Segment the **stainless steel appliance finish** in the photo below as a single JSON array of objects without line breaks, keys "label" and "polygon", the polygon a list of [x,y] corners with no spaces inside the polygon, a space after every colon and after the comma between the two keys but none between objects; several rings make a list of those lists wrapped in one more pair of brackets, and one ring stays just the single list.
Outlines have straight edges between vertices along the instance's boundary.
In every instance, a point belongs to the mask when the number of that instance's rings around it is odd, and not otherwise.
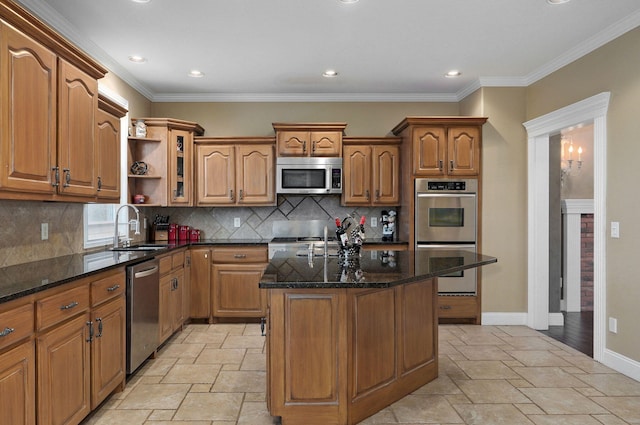
[{"label": "stainless steel appliance finish", "polygon": [[[472,268],[438,277],[439,295],[475,295],[477,290],[477,268]],[[431,264],[424,264],[417,261],[415,265],[415,270],[416,274],[420,274],[424,269],[428,270],[434,268],[429,266],[436,262],[454,265],[463,264],[463,258],[459,255],[460,250],[476,252],[476,244],[448,244],[444,245],[430,244],[417,245],[416,250],[436,250],[443,255],[432,256],[428,259]]]},{"label": "stainless steel appliance finish", "polygon": [[415,239],[417,244],[430,243],[475,243],[477,238],[477,181],[470,179],[465,180],[427,179],[416,179],[415,184],[416,189],[415,196]]},{"label": "stainless steel appliance finish", "polygon": [[279,194],[342,194],[342,158],[332,157],[278,157],[276,161],[276,192]]},{"label": "stainless steel appliance finish", "polygon": [[159,326],[159,263],[157,259],[153,259],[127,267],[127,290],[126,294],[127,306],[127,315],[126,319],[127,325],[127,375],[133,372],[158,348]]},{"label": "stainless steel appliance finish", "polygon": [[[415,184],[415,250],[435,249],[452,253],[449,255],[434,257],[433,261],[441,261],[455,264],[461,257],[455,251],[463,250],[477,252],[477,193],[478,189],[477,180],[473,179],[416,179]],[[477,290],[477,275],[475,269],[469,269],[450,275],[439,277],[439,295],[475,295]],[[416,273],[425,265],[416,264]]]}]

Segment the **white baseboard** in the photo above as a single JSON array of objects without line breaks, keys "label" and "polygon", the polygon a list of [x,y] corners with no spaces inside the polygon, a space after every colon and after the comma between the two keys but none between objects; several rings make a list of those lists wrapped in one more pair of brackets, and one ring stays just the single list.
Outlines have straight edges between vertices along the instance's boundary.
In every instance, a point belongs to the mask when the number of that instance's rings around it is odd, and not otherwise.
[{"label": "white baseboard", "polygon": [[482,325],[491,325],[496,326],[501,325],[505,326],[510,325],[516,325],[527,326],[527,313],[517,313],[519,312],[503,313],[489,312],[487,313],[482,313],[481,319]]},{"label": "white baseboard", "polygon": [[549,326],[564,326],[564,317],[562,313],[549,313]]},{"label": "white baseboard", "polygon": [[607,366],[637,381],[640,381],[640,362],[631,359],[608,349],[605,349],[602,363]]}]

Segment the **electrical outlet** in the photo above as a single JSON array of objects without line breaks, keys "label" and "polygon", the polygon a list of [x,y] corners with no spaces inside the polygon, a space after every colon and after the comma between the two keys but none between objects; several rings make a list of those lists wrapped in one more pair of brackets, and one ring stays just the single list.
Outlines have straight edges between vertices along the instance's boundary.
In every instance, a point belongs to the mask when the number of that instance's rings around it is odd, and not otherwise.
[{"label": "electrical outlet", "polygon": [[614,334],[617,333],[617,319],[612,317],[609,317],[609,331]]},{"label": "electrical outlet", "polygon": [[377,217],[371,217],[370,224],[372,228],[373,228],[377,227],[378,223],[378,221]]},{"label": "electrical outlet", "polygon": [[239,228],[241,224],[240,219],[239,217],[235,217],[234,220],[234,227]]},{"label": "electrical outlet", "polygon": [[49,236],[49,234],[48,223],[41,223],[41,240],[48,240]]}]

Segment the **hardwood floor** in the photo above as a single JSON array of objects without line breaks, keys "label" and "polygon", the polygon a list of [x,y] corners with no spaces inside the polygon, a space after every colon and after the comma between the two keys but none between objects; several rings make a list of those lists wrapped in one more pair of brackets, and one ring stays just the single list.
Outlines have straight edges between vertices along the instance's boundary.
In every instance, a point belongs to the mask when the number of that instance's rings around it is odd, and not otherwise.
[{"label": "hardwood floor", "polygon": [[587,312],[581,312],[569,313],[563,312],[565,325],[563,326],[550,326],[549,330],[540,332],[569,346],[593,358],[593,311]]}]

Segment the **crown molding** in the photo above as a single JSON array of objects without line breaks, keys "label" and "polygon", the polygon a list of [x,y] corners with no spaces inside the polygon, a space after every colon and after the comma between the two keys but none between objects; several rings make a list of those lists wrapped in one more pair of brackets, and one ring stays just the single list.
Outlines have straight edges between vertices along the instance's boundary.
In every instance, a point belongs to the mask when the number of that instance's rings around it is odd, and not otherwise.
[{"label": "crown molding", "polygon": [[155,95],[150,99],[154,102],[458,102],[458,96],[454,94],[402,93],[160,93]]}]

